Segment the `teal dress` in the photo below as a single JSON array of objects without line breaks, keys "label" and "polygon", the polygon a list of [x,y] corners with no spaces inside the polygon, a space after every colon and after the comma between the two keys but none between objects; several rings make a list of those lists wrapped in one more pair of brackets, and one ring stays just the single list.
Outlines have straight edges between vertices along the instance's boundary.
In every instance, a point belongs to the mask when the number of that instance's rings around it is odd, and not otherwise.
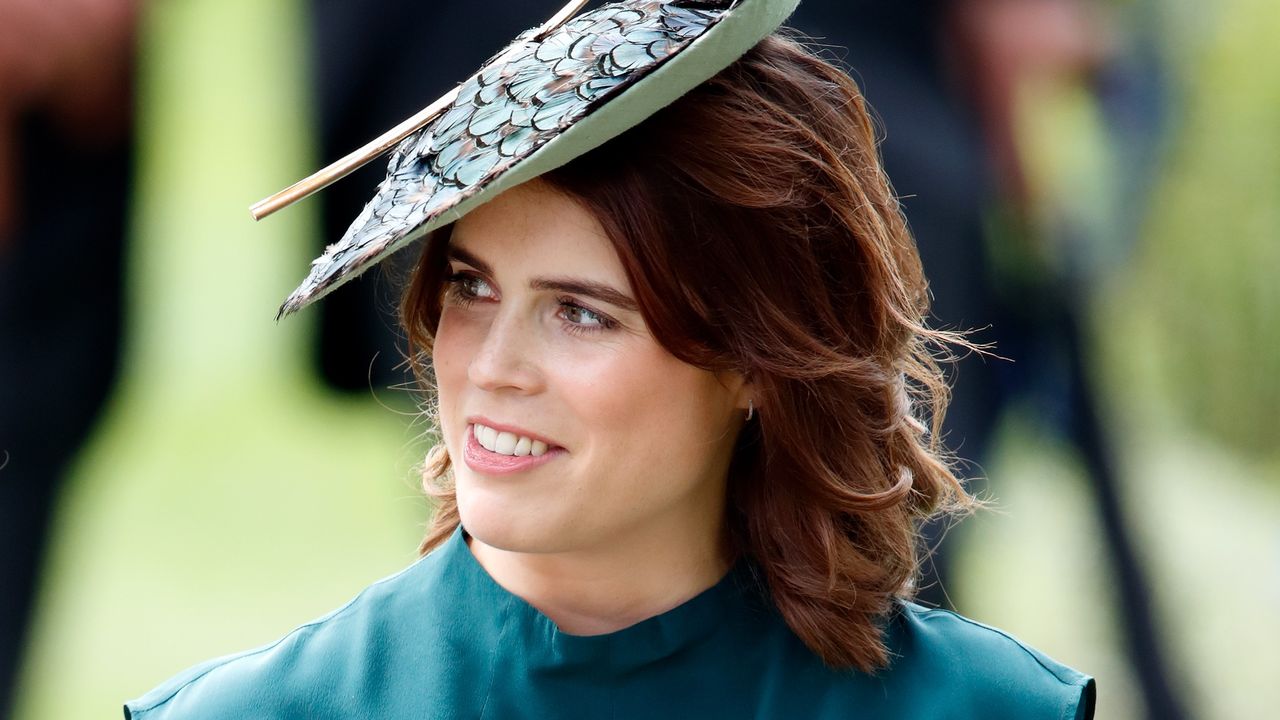
[{"label": "teal dress", "polygon": [[460,527],[447,542],[400,573],[372,585],[344,607],[264,647],[201,664],[125,705],[125,716],[134,720],[295,719],[501,719],[799,718],[820,720],[1067,719],[1093,717],[1094,679],[1054,661],[1007,634],[949,612],[901,602],[887,620],[887,640],[894,660],[877,674],[830,670],[794,635],[757,589],[750,563],[740,561],[720,582],[678,607],[615,633],[579,637],[561,632],[549,618],[496,583],[474,559]]}]

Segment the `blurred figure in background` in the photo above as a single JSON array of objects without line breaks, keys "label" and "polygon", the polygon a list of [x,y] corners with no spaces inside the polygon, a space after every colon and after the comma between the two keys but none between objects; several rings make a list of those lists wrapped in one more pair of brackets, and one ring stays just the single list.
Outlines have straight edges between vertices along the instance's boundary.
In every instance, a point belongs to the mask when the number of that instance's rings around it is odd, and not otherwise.
[{"label": "blurred figure in background", "polygon": [[0,0],[0,586],[0,713],[9,716],[20,659],[26,643],[38,579],[60,482],[107,396],[118,369],[121,308],[121,273],[131,169],[132,77],[137,0]]}]

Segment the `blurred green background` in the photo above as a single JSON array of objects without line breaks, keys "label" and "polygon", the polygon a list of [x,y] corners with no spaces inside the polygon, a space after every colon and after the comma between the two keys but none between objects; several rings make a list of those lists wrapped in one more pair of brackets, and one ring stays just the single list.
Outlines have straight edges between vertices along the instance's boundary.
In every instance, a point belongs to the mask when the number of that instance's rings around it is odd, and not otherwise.
[{"label": "blurred green background", "polygon": [[[301,358],[313,325],[307,313],[276,324],[273,310],[305,271],[316,220],[308,202],[258,225],[246,213],[251,203],[320,166],[308,134],[300,8],[289,2],[190,0],[150,5],[144,24],[140,96],[140,172],[129,261],[129,324],[124,377],[65,494],[19,703],[20,719],[118,717],[120,704],[197,661],[262,644],[339,605],[368,583],[411,562],[427,513],[412,470],[426,448],[404,393],[351,399],[324,393]],[[1263,0],[1180,1],[1161,5],[1159,34],[1171,60],[1177,105],[1167,152],[1134,256],[1092,298],[1098,373],[1122,456],[1127,501],[1153,581],[1177,676],[1197,717],[1270,717],[1280,705],[1280,432],[1280,202],[1280,4]],[[1038,426],[1032,407],[1007,416],[996,456],[986,467],[1001,510],[967,521],[961,529],[963,582],[955,598],[968,615],[1002,628],[1099,679],[1099,719],[1136,717],[1131,679],[1114,631],[1109,571],[1076,459]],[[1087,157],[1091,133],[1068,98],[1054,113],[1028,123],[1028,134],[1051,133],[1061,157]]]}]

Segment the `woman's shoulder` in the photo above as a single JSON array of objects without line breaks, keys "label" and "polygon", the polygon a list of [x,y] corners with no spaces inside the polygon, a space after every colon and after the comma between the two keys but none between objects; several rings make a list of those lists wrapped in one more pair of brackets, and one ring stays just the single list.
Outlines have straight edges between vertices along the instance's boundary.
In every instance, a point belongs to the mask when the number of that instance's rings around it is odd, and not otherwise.
[{"label": "woman's shoulder", "polygon": [[[403,620],[428,607],[422,601],[431,591],[438,564],[428,555],[395,574],[371,584],[345,605],[324,616],[297,627],[279,639],[258,648],[210,660],[179,673],[142,696],[125,704],[125,717],[137,720],[164,720],[170,717],[197,720],[254,717],[310,717],[318,707],[305,706],[318,700],[317,689],[362,686],[378,662],[374,656],[396,646],[395,637],[404,631]],[[359,708],[324,707],[321,716],[358,716]],[[325,692],[325,703],[343,702],[343,692]]]},{"label": "woman's shoulder", "polygon": [[890,646],[894,656],[885,680],[889,684],[916,686],[928,692],[909,693],[909,688],[900,688],[899,696],[929,696],[942,712],[923,711],[917,716],[952,717],[1085,719],[1093,717],[1096,691],[1093,678],[1055,660],[1007,632],[952,612],[903,601],[896,608],[889,629]]}]

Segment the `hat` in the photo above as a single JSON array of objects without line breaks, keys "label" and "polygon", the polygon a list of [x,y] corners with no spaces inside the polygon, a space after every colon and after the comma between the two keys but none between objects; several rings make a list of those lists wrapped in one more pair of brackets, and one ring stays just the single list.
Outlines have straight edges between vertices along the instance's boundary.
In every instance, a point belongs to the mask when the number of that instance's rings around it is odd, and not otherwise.
[{"label": "hat", "polygon": [[783,23],[800,0],[624,0],[563,20],[585,2],[572,2],[547,24],[524,32],[451,93],[346,160],[344,168],[331,167],[254,206],[258,218],[309,194],[369,160],[403,136],[391,155],[386,178],[342,238],[315,260],[305,281],[282,303],[278,318],[306,306],[424,234],[455,221],[503,191],[559,167],[629,129],[730,65]]}]

